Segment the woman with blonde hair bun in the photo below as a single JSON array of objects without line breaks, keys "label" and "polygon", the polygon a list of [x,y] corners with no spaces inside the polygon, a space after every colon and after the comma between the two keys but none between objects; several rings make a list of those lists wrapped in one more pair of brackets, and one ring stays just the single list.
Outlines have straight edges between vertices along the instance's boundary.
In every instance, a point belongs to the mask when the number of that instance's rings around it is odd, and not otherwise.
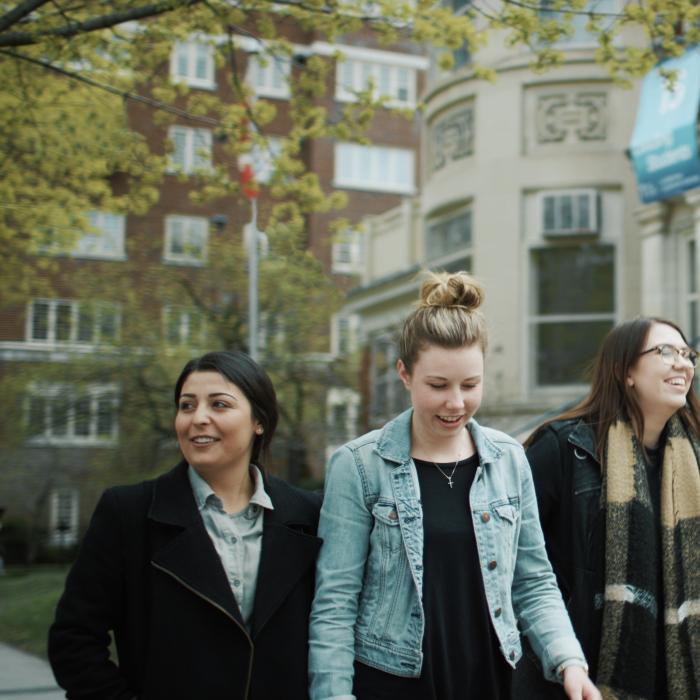
[{"label": "woman with blonde hair bun", "polygon": [[539,657],[547,679],[561,682],[569,699],[600,700],[600,695],[587,676],[585,658],[569,621],[545,551],[530,470],[521,445],[503,433],[479,425],[473,416],[482,402],[487,330],[481,307],[485,295],[480,284],[465,273],[426,273],[417,307],[405,320],[399,342],[398,374],[410,395],[412,407],[383,426],[344,445],[330,458],[318,534],[324,540],[319,557],[310,631],[310,700],[458,700],[506,700],[510,695],[511,672],[522,654],[518,624]]}]

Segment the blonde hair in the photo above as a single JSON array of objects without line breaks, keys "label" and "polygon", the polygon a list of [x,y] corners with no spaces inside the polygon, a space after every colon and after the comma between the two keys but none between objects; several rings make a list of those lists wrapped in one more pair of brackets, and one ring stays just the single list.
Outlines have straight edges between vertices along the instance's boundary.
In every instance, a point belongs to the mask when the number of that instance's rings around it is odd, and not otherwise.
[{"label": "blonde hair", "polygon": [[485,294],[482,285],[464,271],[453,273],[428,271],[422,284],[417,308],[406,318],[399,340],[399,356],[408,372],[411,372],[420,352],[430,344],[448,348],[458,348],[478,344],[484,353],[487,346],[487,334],[485,318],[479,309],[483,302]]}]

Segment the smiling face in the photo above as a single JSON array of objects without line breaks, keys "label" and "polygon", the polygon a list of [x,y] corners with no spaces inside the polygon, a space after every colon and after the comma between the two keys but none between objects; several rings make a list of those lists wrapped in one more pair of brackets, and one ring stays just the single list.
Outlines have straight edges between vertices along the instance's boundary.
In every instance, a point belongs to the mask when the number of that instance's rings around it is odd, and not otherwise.
[{"label": "smiling face", "polygon": [[[640,356],[627,375],[627,383],[634,391],[646,423],[647,422],[665,423],[674,413],[686,404],[686,399],[694,374],[694,369],[688,361],[676,356],[672,365],[666,364],[658,353],[652,352]],[[680,333],[672,327],[662,323],[654,323],[650,329],[643,350],[647,350],[662,344],[668,344],[679,348],[686,347],[686,343]]]},{"label": "smiling face", "polygon": [[262,432],[262,427],[253,417],[251,404],[240,388],[215,371],[197,371],[190,374],[184,382],[179,398],[175,426],[179,445],[185,459],[201,474],[228,469],[248,469],[254,438]]},{"label": "smiling face", "polygon": [[410,374],[400,359],[398,365],[399,375],[409,392],[414,410],[413,427],[416,435],[428,441],[457,439],[464,435],[464,427],[480,406],[483,394],[484,355],[478,344],[457,348],[446,348],[430,344],[420,352]]}]

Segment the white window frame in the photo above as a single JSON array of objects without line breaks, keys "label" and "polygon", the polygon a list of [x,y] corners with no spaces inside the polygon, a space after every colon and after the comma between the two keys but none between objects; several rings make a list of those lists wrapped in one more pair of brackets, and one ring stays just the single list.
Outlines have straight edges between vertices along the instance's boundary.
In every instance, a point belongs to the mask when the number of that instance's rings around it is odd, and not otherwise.
[{"label": "white window frame", "polygon": [[363,234],[356,229],[350,228],[337,234],[336,238],[332,241],[331,256],[331,272],[337,274],[361,274],[363,267]]},{"label": "white window frame", "polygon": [[[109,447],[117,444],[119,433],[118,408],[119,404],[117,384],[95,384],[79,387],[63,384],[55,384],[39,385],[30,385],[26,403],[26,411],[27,425],[34,429],[34,434],[28,438],[28,443],[34,445],[77,446],[92,446]],[[109,435],[100,435],[98,431],[100,407],[104,402],[110,405],[111,426]],[[77,405],[82,401],[88,401],[89,407],[87,434],[81,434],[78,429]],[[53,413],[59,400],[65,401],[66,421],[63,429],[56,431],[53,421]],[[32,401],[44,402],[40,405],[42,416],[38,418],[44,422],[43,430],[39,431],[36,422],[37,417],[32,415]]]},{"label": "white window frame", "polygon": [[89,226],[95,231],[84,232],[76,242],[71,255],[76,258],[114,260],[125,260],[125,227],[126,219],[124,215],[101,211],[91,211],[87,213]]},{"label": "white window frame", "polygon": [[[180,215],[165,216],[165,228],[163,258],[164,262],[178,265],[201,266],[207,262],[208,255],[209,221],[204,217],[199,217]],[[182,226],[183,242],[183,252],[173,251],[173,245],[176,234],[177,225]],[[202,254],[193,254],[194,250],[200,250]],[[196,238],[201,239],[201,247],[197,243]],[[187,250],[191,246],[193,250]]]},{"label": "white window frame", "polygon": [[[58,299],[39,298],[28,301],[27,306],[25,333],[26,343],[54,346],[70,346],[91,347],[102,344],[109,345],[119,341],[121,332],[121,305],[109,302],[88,302],[70,299]],[[47,337],[42,339],[34,336],[34,323],[37,304],[44,304],[48,306],[47,325]],[[84,340],[79,337],[81,309],[89,307],[92,317],[92,339]],[[65,339],[57,339],[59,307],[69,308],[69,337]],[[114,337],[103,340],[101,332],[103,317],[107,312],[112,316],[115,330]]]},{"label": "white window frame", "polygon": [[[209,90],[216,90],[214,47],[211,43],[200,40],[190,39],[184,42],[175,42],[171,51],[170,70],[171,80],[176,83],[183,82],[191,87]],[[197,53],[206,50],[205,63],[205,77],[196,76],[197,63],[200,58]],[[180,57],[184,58],[186,69],[184,73],[180,72]]]},{"label": "white window frame", "polygon": [[[543,191],[539,195],[541,232],[544,237],[569,236],[584,236],[599,235],[601,226],[600,198],[598,192],[592,189],[563,189]],[[562,222],[564,204],[567,199],[571,202],[572,210],[571,225],[567,226]],[[587,224],[579,217],[578,200],[583,197],[587,198]],[[548,226],[546,220],[548,201],[554,202],[554,226]]]},{"label": "white window frame", "polygon": [[415,153],[413,149],[399,148],[375,145],[371,146],[351,143],[336,143],[334,149],[334,186],[340,188],[403,194],[415,194]]},{"label": "white window frame", "polygon": [[[212,133],[210,129],[188,127],[180,125],[174,125],[168,129],[168,137],[173,146],[173,150],[170,154],[168,168],[170,173],[182,173],[188,175],[198,171],[210,171],[212,167]],[[176,159],[178,136],[184,143],[181,157]]]},{"label": "white window frame", "polygon": [[291,72],[291,59],[286,56],[276,56],[269,53],[262,55],[252,52],[248,57],[248,63],[246,77],[246,81],[257,96],[278,99],[289,99],[291,92],[290,86]]},{"label": "white window frame", "polygon": [[[379,62],[375,60],[344,57],[336,61],[336,82],[335,99],[341,102],[357,102],[357,93],[367,90],[372,82],[374,98],[386,98],[386,106],[400,108],[414,108],[416,104],[416,69],[408,66],[386,62]],[[400,96],[398,91],[403,88],[407,91],[405,97]]]},{"label": "white window frame", "polygon": [[[620,262],[621,233],[624,229],[624,208],[622,190],[598,187],[593,183],[579,188],[554,188],[525,193],[524,209],[526,249],[523,260],[524,268],[521,287],[522,311],[525,322],[522,327],[522,342],[526,351],[520,356],[522,383],[522,389],[525,395],[534,395],[545,400],[568,400],[585,391],[587,387],[584,381],[558,384],[539,384],[537,376],[537,327],[544,323],[606,322],[613,326],[619,319],[624,270]],[[534,268],[533,252],[539,249],[576,248],[587,244],[612,247],[614,274],[612,294],[612,310],[600,312],[576,312],[549,314],[535,313],[537,274]],[[543,231],[543,196],[565,192],[581,192],[595,192],[598,209],[598,232],[586,235],[560,236],[545,235]]]},{"label": "white window frame", "polygon": [[[165,342],[180,347],[201,347],[205,344],[207,335],[206,322],[203,312],[196,308],[171,305],[166,304],[163,308],[162,313],[163,337]],[[178,324],[178,339],[172,340],[169,334],[171,318],[175,313],[179,316]],[[192,330],[193,320],[197,316],[199,327],[198,331],[194,335]]]},{"label": "white window frame", "polygon": [[[62,547],[69,547],[75,545],[78,541],[79,517],[79,489],[63,487],[52,490],[49,497],[49,526],[48,543],[53,546]],[[64,519],[62,511],[67,503],[68,507],[67,517]]]}]

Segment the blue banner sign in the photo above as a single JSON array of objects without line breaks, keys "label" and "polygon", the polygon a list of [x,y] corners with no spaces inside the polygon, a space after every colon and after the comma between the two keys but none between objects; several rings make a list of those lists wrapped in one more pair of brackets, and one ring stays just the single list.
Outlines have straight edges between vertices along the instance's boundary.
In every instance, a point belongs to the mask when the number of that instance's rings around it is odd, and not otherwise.
[{"label": "blue banner sign", "polygon": [[[642,86],[638,113],[630,148],[630,155],[635,172],[642,202],[648,203],[668,198],[700,186],[700,159],[698,155],[698,110],[700,99],[700,50],[692,49],[681,57],[665,61],[645,76]],[[675,79],[671,84],[661,74],[661,70],[674,71]]]}]

